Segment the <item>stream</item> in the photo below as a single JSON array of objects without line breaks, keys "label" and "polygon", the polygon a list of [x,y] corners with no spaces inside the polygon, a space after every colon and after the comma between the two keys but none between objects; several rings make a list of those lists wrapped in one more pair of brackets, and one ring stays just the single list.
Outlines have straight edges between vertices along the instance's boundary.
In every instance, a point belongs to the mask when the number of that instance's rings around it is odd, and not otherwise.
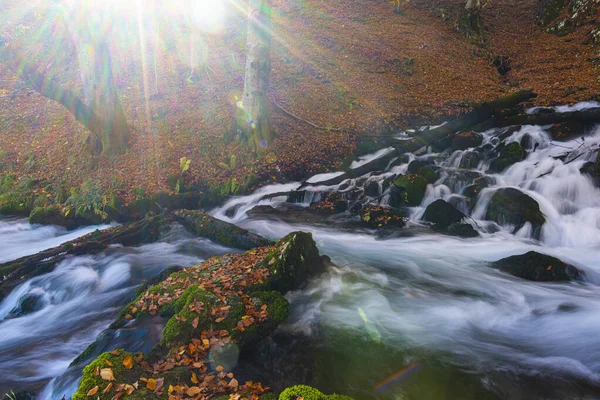
[{"label": "stream", "polygon": [[[311,231],[321,253],[330,256],[336,266],[301,290],[286,295],[291,304],[291,317],[258,352],[256,363],[273,371],[269,378],[283,385],[300,381],[317,386],[325,392],[340,392],[361,399],[600,399],[600,192],[590,177],[579,171],[587,162],[594,161],[600,142],[600,129],[579,138],[555,143],[545,127],[527,125],[503,136],[500,128],[484,132],[481,148],[520,142],[528,156],[500,173],[489,173],[490,159],[482,158],[475,167],[465,169],[463,161],[473,150],[409,155],[407,162],[391,162],[387,169],[332,186],[318,186],[318,182],[340,175],[335,172],[312,177],[303,201],[292,206],[301,211],[330,191],[355,191],[373,180],[379,184],[379,194],[369,199],[362,193],[358,199],[387,205],[390,199],[380,182],[407,171],[410,160],[430,161],[442,170],[440,179],[429,186],[420,206],[410,208],[408,224],[399,235],[383,236],[368,228],[348,228],[347,222],[356,217],[345,215],[317,218],[299,218],[297,213],[246,213],[260,204],[286,210],[286,196],[263,199],[266,195],[298,190],[300,182],[264,186],[250,195],[233,198],[211,214],[274,240],[294,230]],[[51,273],[26,281],[0,303],[0,392],[23,388],[40,393],[39,399],[57,399],[76,390],[76,380],[55,389],[53,382],[99,333],[109,325],[140,283],[171,265],[191,266],[211,256],[234,251],[193,236],[177,225],[157,243],[133,248],[113,247],[101,254],[67,259]],[[25,220],[0,219],[0,261],[9,260],[53,246],[98,228],[94,227],[68,232],[55,227],[28,226]],[[557,257],[585,272],[585,280],[565,283],[530,282],[489,267],[488,263],[532,250]],[[528,224],[519,229],[483,220],[492,195],[498,188],[516,187],[537,201],[546,220],[537,236]],[[464,239],[435,232],[421,221],[426,206],[438,199],[445,199],[467,214],[480,237]],[[477,177],[488,177],[491,184],[480,192],[474,205],[469,208],[461,192]],[[378,384],[411,363],[419,363],[414,372],[382,391],[376,390]],[[34,311],[24,315],[18,314],[25,298],[35,296]],[[353,168],[387,154],[385,149],[354,163]]]}]

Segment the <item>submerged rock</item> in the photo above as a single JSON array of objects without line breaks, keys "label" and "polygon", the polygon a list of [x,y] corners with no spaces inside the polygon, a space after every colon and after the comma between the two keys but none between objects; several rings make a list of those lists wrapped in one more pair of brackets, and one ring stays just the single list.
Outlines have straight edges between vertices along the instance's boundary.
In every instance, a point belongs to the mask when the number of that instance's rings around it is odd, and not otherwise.
[{"label": "submerged rock", "polygon": [[513,233],[519,230],[528,222],[531,224],[535,237],[539,237],[541,227],[547,221],[540,210],[539,205],[534,199],[517,189],[511,188],[501,188],[496,191],[491,200],[484,219],[494,221],[501,225],[510,225],[514,226]]},{"label": "submerged rock", "polygon": [[[72,399],[111,399],[123,390],[133,398],[155,399],[166,398],[172,395],[193,397],[201,393],[214,396],[233,394],[270,399],[277,398],[270,394],[264,394],[265,390],[260,383],[247,383],[251,379],[237,380],[233,373],[241,352],[254,346],[288,318],[289,305],[283,294],[304,284],[309,277],[324,270],[326,261],[320,255],[310,234],[295,231],[273,245],[254,249],[242,254],[232,254],[212,258],[196,266],[174,273],[163,281],[149,288],[123,309],[110,331],[117,337],[133,324],[157,318],[167,319],[159,342],[148,355],[128,353],[124,350],[107,351],[85,368],[79,388]],[[111,349],[95,343],[89,347],[94,351],[101,346],[104,351]]]},{"label": "submerged rock", "polygon": [[470,224],[462,222],[468,217],[450,204],[442,199],[438,199],[432,203],[427,207],[423,216],[424,221],[433,223],[436,230],[453,235],[463,237],[475,237],[480,235]]},{"label": "submerged rock", "polygon": [[492,263],[492,267],[497,268],[514,276],[533,281],[544,282],[559,282],[572,281],[583,277],[584,273],[575,267],[560,260],[554,257],[531,251],[521,255],[511,256]]}]

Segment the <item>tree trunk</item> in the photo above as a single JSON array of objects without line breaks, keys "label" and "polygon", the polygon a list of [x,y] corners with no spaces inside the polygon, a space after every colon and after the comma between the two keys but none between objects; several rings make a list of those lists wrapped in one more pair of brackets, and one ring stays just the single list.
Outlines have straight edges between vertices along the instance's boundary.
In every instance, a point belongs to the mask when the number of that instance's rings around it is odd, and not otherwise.
[{"label": "tree trunk", "polygon": [[270,47],[272,34],[270,17],[271,9],[271,0],[249,0],[247,43],[247,58],[246,62],[244,90],[241,100],[238,104],[238,108],[236,118],[237,126],[243,136],[247,138],[250,147],[258,149],[268,146],[272,140],[272,131],[268,98],[270,68]]},{"label": "tree trunk", "polygon": [[[118,95],[113,77],[111,56],[109,47],[101,27],[106,25],[107,21],[102,21],[97,11],[87,10],[85,5],[82,5],[80,10],[76,13],[63,12],[63,16],[69,32],[76,49],[85,101],[96,117],[90,128],[93,134],[88,139],[88,145],[92,154],[117,154],[126,151],[129,137],[129,128],[123,108]],[[92,19],[82,24],[84,18]]]}]

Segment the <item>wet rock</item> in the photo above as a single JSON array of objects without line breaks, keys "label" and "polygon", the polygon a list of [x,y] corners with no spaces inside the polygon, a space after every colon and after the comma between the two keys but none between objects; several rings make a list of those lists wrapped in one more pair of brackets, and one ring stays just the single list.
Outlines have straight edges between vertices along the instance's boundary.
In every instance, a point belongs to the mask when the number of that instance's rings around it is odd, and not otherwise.
[{"label": "wet rock", "polygon": [[428,184],[426,179],[419,175],[412,174],[408,175],[401,175],[395,179],[393,187],[390,191],[390,205],[393,207],[399,207],[403,205],[418,206],[422,202]]},{"label": "wet rock", "polygon": [[524,159],[525,154],[520,144],[516,142],[511,143],[507,145],[500,144],[499,148],[499,154],[497,158],[493,160],[490,164],[489,171],[494,172],[501,172],[513,164],[520,161]]},{"label": "wet rock", "polygon": [[410,174],[414,174],[418,173],[419,169],[433,165],[434,165],[433,161],[429,160],[412,160],[408,166],[407,171]]},{"label": "wet rock", "polygon": [[379,184],[378,182],[374,180],[369,180],[371,181],[367,181],[364,187],[364,194],[367,196],[372,197],[376,197],[380,195]]},{"label": "wet rock", "polygon": [[64,227],[68,229],[74,229],[80,226],[100,224],[102,222],[102,218],[98,215],[91,213],[93,215],[87,216],[79,215],[75,211],[68,213],[65,217],[65,213],[59,205],[53,205],[55,206],[43,207],[36,207],[31,213],[29,217],[29,224],[56,225]]},{"label": "wet rock", "polygon": [[207,238],[223,245],[243,249],[248,249],[269,244],[269,240],[229,223],[218,219],[199,211],[179,210],[173,214],[176,220],[182,224],[185,228],[193,232],[199,236]]},{"label": "wet rock", "polygon": [[567,121],[555,124],[551,127],[548,130],[553,140],[558,141],[565,141],[573,139],[578,137],[582,137],[591,129],[596,125],[575,120]]},{"label": "wet rock", "polygon": [[417,171],[417,175],[419,175],[423,177],[427,182],[431,184],[436,182],[439,178],[438,172],[437,174],[432,167],[426,166],[428,167],[422,167]]},{"label": "wet rock", "polygon": [[539,237],[540,230],[546,219],[540,210],[539,205],[536,201],[526,194],[517,189],[511,188],[501,188],[496,191],[491,200],[486,213],[485,219],[494,221],[501,225],[510,225],[514,226],[513,233],[520,229],[528,222],[532,225],[534,236]]},{"label": "wet rock", "polygon": [[459,168],[464,169],[473,169],[477,168],[477,167],[482,160],[482,155],[478,152],[473,151],[469,151],[462,155],[462,157],[459,166]]},{"label": "wet rock", "polygon": [[480,134],[470,131],[472,132],[466,132],[460,133],[454,136],[452,142],[452,150],[465,150],[469,148],[473,148],[477,147],[481,145],[483,140]]},{"label": "wet rock", "polygon": [[472,210],[475,206],[477,202],[478,197],[482,190],[486,188],[491,185],[495,184],[495,179],[491,177],[487,176],[482,176],[474,180],[474,183],[468,186],[464,187],[462,191],[462,195],[467,199],[467,205],[469,210]]},{"label": "wet rock", "polygon": [[348,210],[348,201],[342,193],[336,192],[330,192],[326,198],[310,205],[309,210],[317,212],[324,214],[335,214],[344,212]]},{"label": "wet rock", "polygon": [[577,268],[554,257],[531,251],[521,255],[511,256],[492,263],[492,267],[497,268],[512,275],[528,280],[540,282],[562,282],[571,281],[583,278],[584,274]]},{"label": "wet rock", "polygon": [[19,306],[9,312],[10,317],[17,317],[29,314],[42,309],[44,304],[42,296],[34,293],[30,293],[20,300]]},{"label": "wet rock", "polygon": [[367,205],[360,210],[360,217],[363,224],[371,228],[394,228],[392,227],[400,228],[404,227],[406,223],[405,217],[394,210],[374,205]]},{"label": "wet rock", "polygon": [[462,188],[473,183],[476,179],[481,177],[481,173],[477,171],[467,170],[461,170],[451,169],[446,171],[446,176],[442,179],[441,183],[449,187],[454,192],[460,192]]},{"label": "wet rock", "polygon": [[475,237],[480,235],[470,224],[462,222],[468,217],[453,206],[444,200],[438,199],[432,203],[427,207],[423,216],[423,221],[434,223],[434,229],[444,233],[462,237]]}]

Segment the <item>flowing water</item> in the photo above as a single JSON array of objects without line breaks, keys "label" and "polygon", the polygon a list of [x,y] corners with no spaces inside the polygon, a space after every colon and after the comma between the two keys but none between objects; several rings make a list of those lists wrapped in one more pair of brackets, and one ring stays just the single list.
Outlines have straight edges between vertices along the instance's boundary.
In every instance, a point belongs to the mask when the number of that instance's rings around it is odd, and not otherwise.
[{"label": "flowing water", "polygon": [[[274,239],[296,230],[311,231],[322,253],[329,255],[338,266],[302,292],[291,294],[293,316],[283,329],[296,335],[319,335],[323,338],[317,351],[325,353],[311,379],[325,389],[349,392],[357,398],[376,398],[375,385],[406,365],[417,361],[423,368],[379,396],[392,399],[471,399],[494,398],[600,399],[600,191],[580,169],[586,162],[595,160],[600,140],[600,129],[584,138],[555,143],[541,126],[526,126],[501,140],[506,144],[530,136],[528,157],[499,174],[488,174],[496,183],[481,192],[471,214],[472,224],[481,234],[480,238],[464,239],[424,231],[420,219],[426,206],[439,197],[459,205],[465,200],[460,191],[473,180],[469,172],[485,175],[489,162],[484,160],[472,172],[457,168],[466,151],[443,154],[429,154],[417,158],[434,160],[443,170],[442,178],[429,188],[421,206],[412,208],[408,231],[415,230],[416,235],[382,240],[368,230],[351,231],[338,229],[333,222],[311,224],[260,214],[249,217],[245,212],[257,205],[283,206],[286,196],[260,200],[267,194],[298,189],[300,182],[263,188],[252,195],[233,199],[215,211],[213,215]],[[586,272],[586,282],[544,283],[526,281],[487,267],[489,262],[531,250],[558,257]],[[513,235],[511,226],[500,226],[482,219],[491,197],[499,187],[517,187],[538,201],[547,220],[537,241],[532,238],[531,227],[527,225]],[[304,197],[306,206],[325,191],[356,186],[356,180],[331,187],[315,186]],[[380,180],[407,169],[407,163],[394,166],[381,174],[364,176],[369,180]],[[483,132],[484,144],[498,145],[501,129]],[[336,176],[328,173],[314,182]]]},{"label": "flowing water", "polygon": [[[265,187],[248,196],[236,197],[212,212],[216,216],[273,239],[295,230],[311,231],[322,254],[329,255],[336,266],[310,282],[304,290],[287,294],[292,306],[290,319],[261,351],[278,357],[257,360],[274,371],[273,378],[285,384],[300,380],[317,385],[322,390],[344,392],[358,399],[600,399],[600,192],[590,177],[579,172],[586,162],[594,161],[600,141],[600,130],[570,141],[554,143],[544,127],[526,126],[505,136],[500,129],[483,132],[483,147],[494,147],[501,143],[522,142],[528,153],[526,159],[497,174],[486,173],[490,162],[484,158],[475,169],[458,168],[470,150],[439,154],[411,155],[404,161],[431,160],[443,170],[441,178],[428,188],[421,206],[410,208],[410,220],[404,234],[383,238],[370,229],[344,227],[343,222],[356,217],[324,218],[308,223],[306,219],[280,218],[267,214],[245,214],[257,205],[285,206],[287,195],[266,199],[266,195],[294,191],[302,185],[299,181]],[[201,239],[195,239],[177,226],[158,243],[132,248],[114,247],[99,255],[68,258],[51,273],[26,281],[0,303],[0,390],[27,388],[40,391],[47,382],[63,373],[71,361],[110,323],[141,281],[172,265],[190,266],[211,255],[232,251]],[[489,267],[487,263],[532,250],[556,256],[586,272],[584,282],[544,283],[525,281]],[[483,218],[495,189],[514,186],[537,200],[547,220],[537,236],[527,224],[515,233],[512,226],[500,226]],[[89,229],[68,232],[52,227],[31,227],[21,220],[4,220],[0,222],[0,262],[17,258],[87,233]],[[435,233],[420,221],[426,206],[441,197],[468,213],[481,237],[465,239]],[[390,200],[380,181],[407,171],[408,162],[392,162],[386,170],[331,187],[308,186],[301,208],[321,198],[323,192],[357,190],[366,182],[379,181],[379,195],[368,200],[386,205]],[[480,192],[475,205],[470,207],[461,191],[478,176],[487,176],[494,184]],[[56,399],[75,390],[76,378],[57,389],[52,382],[40,394],[41,399]],[[410,376],[402,374],[391,387],[377,391],[375,385],[411,363],[420,364]],[[34,296],[35,311],[21,316],[19,312],[25,299]],[[391,151],[385,148],[352,164],[355,168]],[[331,173],[310,178],[313,183],[340,175]]]},{"label": "flowing water", "polygon": [[[176,224],[159,242],[135,247],[114,246],[99,254],[69,258],[57,265],[53,272],[30,279],[18,287],[0,303],[0,392],[25,390],[38,391],[51,379],[63,374],[73,359],[79,355],[96,337],[114,321],[119,310],[130,300],[139,284],[170,266],[190,267],[209,257],[235,251],[218,245],[205,239],[196,238]],[[37,252],[83,235],[104,226],[85,228],[70,232],[56,227],[29,226],[25,220],[1,220],[0,243],[7,246],[8,253],[2,248],[2,258],[6,260]],[[65,382],[53,393],[52,383],[42,394],[40,398],[54,400],[73,393],[77,386],[78,379]],[[32,299],[34,305],[33,312],[22,314],[21,309],[26,301]]]}]

